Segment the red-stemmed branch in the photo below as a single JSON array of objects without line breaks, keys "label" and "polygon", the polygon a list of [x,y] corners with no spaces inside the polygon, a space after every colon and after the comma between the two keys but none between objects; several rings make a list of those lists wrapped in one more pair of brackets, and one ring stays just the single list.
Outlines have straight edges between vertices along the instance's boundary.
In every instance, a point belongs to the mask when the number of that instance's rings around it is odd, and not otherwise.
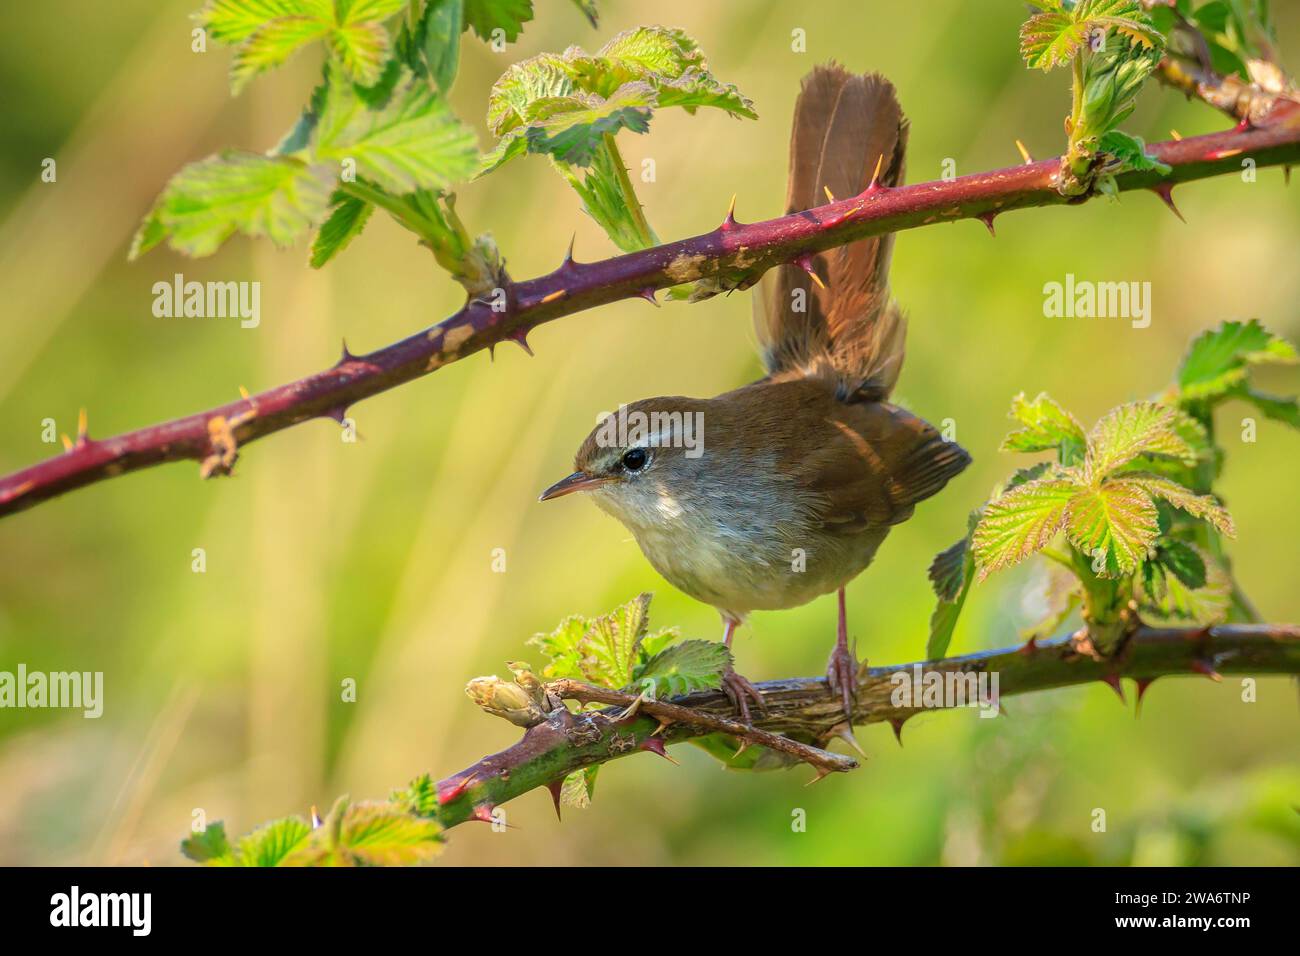
[{"label": "red-stemmed branch", "polygon": [[[873,184],[862,193],[808,211],[748,224],[736,221],[730,212],[719,227],[705,234],[598,262],[580,263],[568,257],[550,274],[509,285],[502,297],[474,299],[447,320],[364,356],[345,352],[333,368],[209,410],[106,439],[92,439],[83,425],[65,453],[0,479],[0,516],[9,515],[76,488],[165,462],[184,459],[199,460],[203,477],[230,472],[242,445],[312,418],[328,417],[342,422],[350,405],[509,339],[527,348],[526,333],[547,321],[638,295],[653,301],[656,290],[702,280],[713,289],[745,288],[767,269],[782,263],[806,264],[809,255],[870,236],[975,217],[992,229],[994,217],[1013,210],[1084,201],[1058,193],[1060,158],[952,179],[891,188]],[[1171,168],[1169,172],[1127,172],[1116,177],[1119,190],[1151,189],[1172,207],[1171,189],[1179,183],[1239,172],[1248,158],[1258,167],[1300,163],[1300,105],[1286,99],[1253,126],[1244,122],[1232,130],[1151,145],[1149,152]]]}]

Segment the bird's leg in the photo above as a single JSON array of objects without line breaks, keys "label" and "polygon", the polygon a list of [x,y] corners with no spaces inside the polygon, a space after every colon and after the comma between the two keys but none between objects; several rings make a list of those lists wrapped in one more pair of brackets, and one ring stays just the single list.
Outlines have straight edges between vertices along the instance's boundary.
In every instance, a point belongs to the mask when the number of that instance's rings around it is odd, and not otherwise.
[{"label": "bird's leg", "polygon": [[[761,694],[751,682],[737,673],[731,664],[722,673],[721,687],[735,707],[742,721],[747,724],[752,723],[747,698],[752,699],[765,714],[768,708]],[[732,639],[739,622],[731,617],[724,617],[724,642],[730,651]]]},{"label": "bird's leg", "polygon": [[851,726],[854,702],[856,698],[858,664],[854,652],[849,648],[847,623],[845,589],[841,587],[838,592],[838,624],[836,644],[828,662],[827,671],[827,679],[831,690],[840,694],[843,702],[845,714]]}]

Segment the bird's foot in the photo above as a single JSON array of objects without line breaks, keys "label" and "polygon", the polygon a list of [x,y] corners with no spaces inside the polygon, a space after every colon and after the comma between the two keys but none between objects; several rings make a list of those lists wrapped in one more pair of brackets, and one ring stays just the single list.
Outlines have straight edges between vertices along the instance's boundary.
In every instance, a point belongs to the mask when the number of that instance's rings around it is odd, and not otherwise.
[{"label": "bird's foot", "polygon": [[854,703],[856,699],[859,664],[853,653],[846,644],[837,644],[829,659],[827,667],[827,681],[832,692],[841,695],[845,715],[851,726]]},{"label": "bird's foot", "polygon": [[752,699],[765,715],[768,711],[767,703],[752,682],[735,672],[731,666],[722,673],[721,687],[736,709],[743,723],[752,724],[749,706],[747,698]]}]

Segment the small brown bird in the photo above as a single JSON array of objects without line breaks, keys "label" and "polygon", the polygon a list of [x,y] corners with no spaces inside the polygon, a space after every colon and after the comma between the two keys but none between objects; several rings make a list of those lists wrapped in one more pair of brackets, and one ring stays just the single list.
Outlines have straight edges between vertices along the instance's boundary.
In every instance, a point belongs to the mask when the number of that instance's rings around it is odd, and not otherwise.
[{"label": "small brown bird", "polygon": [[[887,234],[818,254],[811,263],[816,279],[794,265],[782,265],[765,275],[755,307],[768,375],[764,379],[712,399],[661,396],[623,406],[588,435],[575,456],[575,472],[542,492],[541,501],[578,491],[589,491],[598,506],[628,527],[654,568],[678,589],[715,607],[723,617],[727,645],[750,611],[791,608],[838,590],[840,622],[826,677],[851,717],[858,665],[848,644],[844,586],[867,567],[891,527],[911,517],[915,504],[935,494],[971,461],[967,453],[922,419],[886,401],[898,378],[904,351],[905,321],[889,294],[888,273],[893,237]],[[883,186],[902,182],[907,126],[892,85],[879,75],[853,75],[833,63],[806,76],[796,105],[791,143],[787,213],[818,206],[825,191],[842,198],[863,192],[876,168]],[[747,697],[764,706],[752,683],[730,670],[722,683],[744,720],[750,720]]]}]

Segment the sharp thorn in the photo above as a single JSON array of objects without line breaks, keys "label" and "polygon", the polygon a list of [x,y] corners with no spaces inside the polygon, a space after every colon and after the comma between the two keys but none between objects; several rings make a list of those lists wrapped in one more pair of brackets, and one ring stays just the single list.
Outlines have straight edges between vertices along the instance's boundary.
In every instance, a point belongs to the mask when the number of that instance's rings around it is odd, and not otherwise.
[{"label": "sharp thorn", "polygon": [[638,745],[638,749],[648,751],[654,753],[675,764],[680,763],[667,752],[663,739],[652,735],[648,738]]},{"label": "sharp thorn", "polygon": [[72,451],[74,446],[73,442],[65,433],[60,436],[65,451]]},{"label": "sharp thorn", "polygon": [[1193,671],[1203,675],[1216,682],[1220,682],[1222,679],[1220,674],[1215,670],[1212,662],[1208,660],[1198,658],[1193,661],[1191,666]]},{"label": "sharp thorn", "polygon": [[732,228],[737,224],[734,214],[737,196],[733,192],[721,229],[726,230]]},{"label": "sharp thorn", "polygon": [[883,152],[879,156],[869,184],[866,190],[868,194],[873,193],[883,188],[879,183],[879,178],[883,163]]},{"label": "sharp thorn", "polygon": [[549,782],[546,786],[551,795],[556,813],[557,819],[562,822],[561,807],[561,798],[563,782],[563,777]]},{"label": "sharp thorn", "polygon": [[857,739],[848,721],[844,721],[831,728],[830,734],[842,740],[866,760],[868,755]]},{"label": "sharp thorn", "polygon": [[346,414],[346,408],[342,406],[329,409],[324,413],[325,417],[332,419],[341,425],[345,424]]},{"label": "sharp thorn", "polygon": [[1171,138],[1175,141],[1181,141],[1183,138],[1181,134],[1175,129],[1171,128],[1170,132]]},{"label": "sharp thorn", "polygon": [[560,289],[550,293],[542,298],[541,304],[548,304],[559,299],[568,293],[566,289]]},{"label": "sharp thorn", "polygon": [[1023,160],[1026,165],[1031,165],[1034,161],[1031,155],[1021,140],[1016,139],[1015,144]]},{"label": "sharp thorn", "polygon": [[571,235],[571,236],[562,265],[562,268],[575,262],[573,257],[576,240],[576,232]]},{"label": "sharp thorn", "polygon": [[1121,703],[1126,703],[1125,695],[1119,674],[1112,672],[1100,678],[1100,680],[1112,689],[1120,699]]},{"label": "sharp thorn", "polygon": [[341,356],[337,364],[343,364],[357,357],[350,352],[347,344],[346,339],[342,339]]},{"label": "sharp thorn", "polygon": [[819,767],[817,770],[817,775],[804,786],[809,787],[819,782],[826,777],[829,776],[832,771],[823,767]]},{"label": "sharp thorn", "polygon": [[1036,653],[1039,649],[1036,635],[1030,637],[1024,645],[1018,649],[1018,653],[1028,656]]},{"label": "sharp thorn", "polygon": [[460,780],[448,787],[444,788],[439,788],[437,792],[437,800],[440,805],[444,805],[460,797],[477,777],[477,771]]},{"label": "sharp thorn", "polygon": [[493,822],[492,813],[494,809],[494,805],[489,802],[484,802],[474,806],[472,813],[472,819],[489,823]]},{"label": "sharp thorn", "polygon": [[813,263],[811,254],[805,254],[798,257],[794,260],[794,264],[807,273],[812,281],[822,290],[826,289],[824,282],[816,272]]},{"label": "sharp thorn", "polygon": [[994,225],[995,213],[989,212],[977,216],[985,225],[989,233],[992,237],[996,238],[996,233]]},{"label": "sharp thorn", "polygon": [[495,359],[495,343],[489,343],[488,347],[490,359],[490,362],[494,363]]},{"label": "sharp thorn", "polygon": [[1289,186],[1291,179],[1291,172],[1292,168],[1291,165],[1286,165],[1283,167],[1284,175],[1284,184]]},{"label": "sharp thorn", "polygon": [[520,329],[511,333],[506,337],[511,341],[515,341],[531,358],[534,354],[533,351],[527,341],[526,337],[527,333],[527,329]]},{"label": "sharp thorn", "polygon": [[79,410],[76,444],[79,446],[87,444],[89,440],[88,431],[88,417],[86,409],[84,407]]},{"label": "sharp thorn", "polygon": [[651,287],[646,287],[636,294],[658,308],[660,305],[656,296],[656,290]]},{"label": "sharp thorn", "polygon": [[1177,207],[1172,197],[1173,185],[1169,183],[1161,183],[1150,188],[1177,217],[1181,221],[1185,223],[1187,222]]},{"label": "sharp thorn", "polygon": [[660,717],[658,719],[659,723],[655,730],[651,734],[652,737],[661,735],[674,721],[673,720]]},{"label": "sharp thorn", "polygon": [[310,821],[311,829],[315,830],[321,826],[323,821],[319,814],[316,804],[310,807]]},{"label": "sharp thorn", "polygon": [[251,395],[247,389],[243,385],[239,385],[239,390],[241,397],[246,401],[251,401]]},{"label": "sharp thorn", "polygon": [[832,192],[827,185],[823,186],[824,193],[829,203],[834,203],[836,199]]},{"label": "sharp thorn", "polygon": [[732,756],[733,760],[740,757],[750,746],[750,741],[742,739],[738,748]]},{"label": "sharp thorn", "polygon": [[1142,708],[1142,704],[1145,693],[1148,687],[1155,681],[1156,677],[1144,677],[1135,679],[1137,691],[1135,711],[1135,716],[1140,716]]},{"label": "sharp thorn", "polygon": [[902,746],[902,738],[901,736],[904,724],[907,718],[894,718],[889,721],[892,727],[899,746]]},{"label": "sharp thorn", "polygon": [[1242,133],[1250,131],[1253,127],[1253,124],[1248,116],[1239,119],[1241,120],[1234,127],[1233,132],[1238,133]]}]

